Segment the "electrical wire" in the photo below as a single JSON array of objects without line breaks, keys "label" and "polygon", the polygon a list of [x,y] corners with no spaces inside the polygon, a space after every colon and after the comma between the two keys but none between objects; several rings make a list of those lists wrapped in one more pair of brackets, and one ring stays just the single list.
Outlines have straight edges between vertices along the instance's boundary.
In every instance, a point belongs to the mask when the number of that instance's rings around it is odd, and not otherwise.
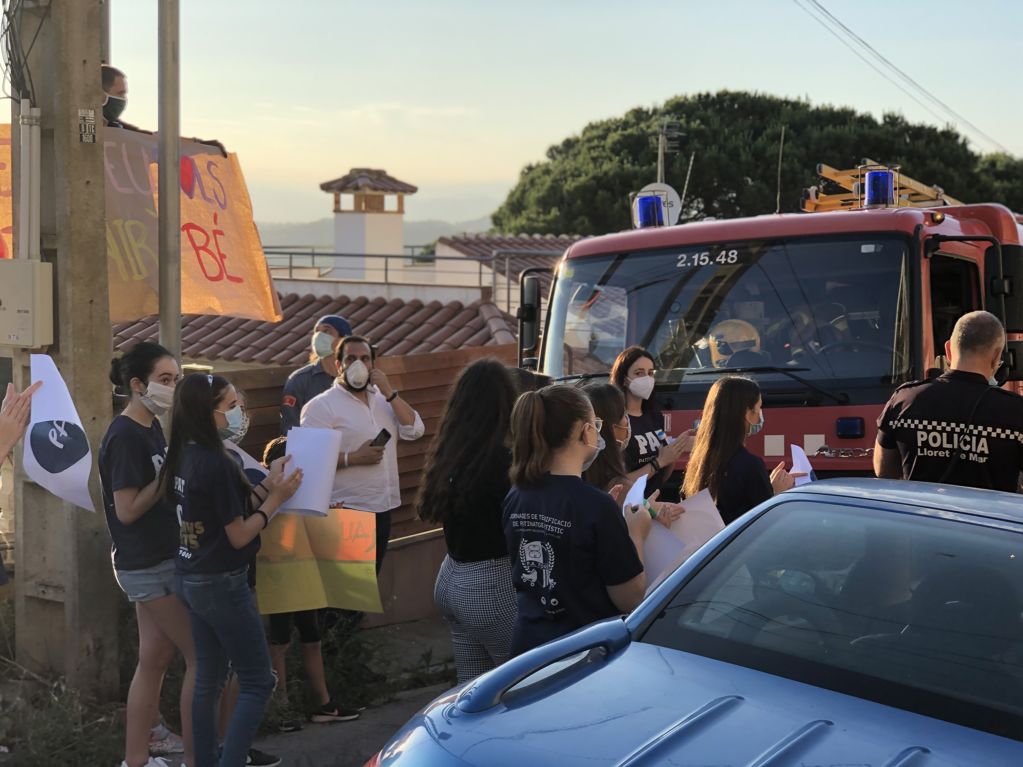
[{"label": "electrical wire", "polygon": [[[809,5],[804,5],[798,0],[793,0],[798,7],[809,15],[858,57],[886,80],[895,86],[939,121],[963,126],[976,137],[1006,153],[1012,154],[1007,147],[981,129],[971,121],[925,88],[846,25],[817,0],[804,0]],[[902,80],[905,85],[895,80],[871,61],[859,50],[853,46],[859,46],[890,72]],[[916,96],[921,96],[929,101],[945,114],[940,114]]]},{"label": "electrical wire", "polygon": [[939,121],[946,121],[947,117],[940,115],[925,103],[919,99],[905,87],[891,77],[872,62],[849,42],[812,11],[798,0],[792,0],[796,5],[827,31],[878,74],[905,94]]},{"label": "electrical wire", "polygon": [[817,0],[808,0],[817,8],[881,62],[924,96],[955,119],[968,127],[985,140],[1007,153],[1012,154],[1005,146],[982,130],[960,113],[955,110],[928,90],[877,50],[868,42],[858,35],[833,14]]}]

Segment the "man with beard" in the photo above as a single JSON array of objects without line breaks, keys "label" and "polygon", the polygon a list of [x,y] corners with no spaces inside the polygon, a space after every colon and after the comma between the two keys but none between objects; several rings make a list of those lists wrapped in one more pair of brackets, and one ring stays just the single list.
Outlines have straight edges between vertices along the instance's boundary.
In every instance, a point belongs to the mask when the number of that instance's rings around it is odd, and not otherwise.
[{"label": "man with beard", "polygon": [[301,413],[301,427],[338,429],[342,434],[342,440],[331,500],[333,504],[376,513],[376,567],[378,574],[387,548],[391,524],[391,510],[401,505],[397,456],[394,437],[412,441],[424,436],[425,427],[418,413],[404,401],[383,372],[375,367],[375,352],[367,339],[359,336],[347,336],[337,348],[338,376],[334,387],[310,400]]}]

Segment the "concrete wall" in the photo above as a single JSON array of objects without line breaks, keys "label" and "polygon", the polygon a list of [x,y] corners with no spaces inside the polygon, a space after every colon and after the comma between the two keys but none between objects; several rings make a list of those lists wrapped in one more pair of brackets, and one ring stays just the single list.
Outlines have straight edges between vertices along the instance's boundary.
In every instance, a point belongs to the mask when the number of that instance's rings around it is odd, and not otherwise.
[{"label": "concrete wall", "polygon": [[[334,252],[349,254],[375,254],[382,255],[403,253],[404,246],[403,215],[389,212],[373,213],[344,211],[335,213],[334,221],[335,231]],[[344,266],[333,269],[328,276],[339,279],[376,279],[377,272],[382,273],[384,266],[383,260],[367,258],[361,265],[358,258],[346,259]]]}]

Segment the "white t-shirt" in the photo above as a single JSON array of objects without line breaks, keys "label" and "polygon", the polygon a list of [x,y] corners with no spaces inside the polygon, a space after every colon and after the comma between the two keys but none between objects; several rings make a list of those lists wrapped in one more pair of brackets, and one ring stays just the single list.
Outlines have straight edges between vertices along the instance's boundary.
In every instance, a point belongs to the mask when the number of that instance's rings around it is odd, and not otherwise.
[{"label": "white t-shirt", "polygon": [[355,465],[336,469],[331,502],[355,509],[379,513],[401,506],[396,445],[397,439],[412,441],[424,436],[425,426],[417,412],[413,424],[406,426],[400,424],[391,406],[373,385],[367,388],[369,407],[338,383],[325,392],[315,397],[306,404],[301,413],[301,426],[306,427],[335,429],[341,432],[342,438],[341,452],[354,452],[385,428],[393,435],[385,447],[382,462],[370,465]]}]

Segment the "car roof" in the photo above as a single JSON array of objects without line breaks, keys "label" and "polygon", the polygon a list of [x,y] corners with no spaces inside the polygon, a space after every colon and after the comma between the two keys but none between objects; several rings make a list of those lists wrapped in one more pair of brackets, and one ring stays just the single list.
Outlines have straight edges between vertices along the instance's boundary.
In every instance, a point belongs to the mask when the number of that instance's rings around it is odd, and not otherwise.
[{"label": "car roof", "polygon": [[872,507],[881,508],[897,504],[901,510],[926,516],[941,516],[949,513],[964,514],[996,521],[1023,524],[1023,498],[1018,494],[946,484],[866,478],[843,478],[817,481],[799,487],[775,498],[780,499],[798,495],[816,497],[826,496],[869,501]]}]

